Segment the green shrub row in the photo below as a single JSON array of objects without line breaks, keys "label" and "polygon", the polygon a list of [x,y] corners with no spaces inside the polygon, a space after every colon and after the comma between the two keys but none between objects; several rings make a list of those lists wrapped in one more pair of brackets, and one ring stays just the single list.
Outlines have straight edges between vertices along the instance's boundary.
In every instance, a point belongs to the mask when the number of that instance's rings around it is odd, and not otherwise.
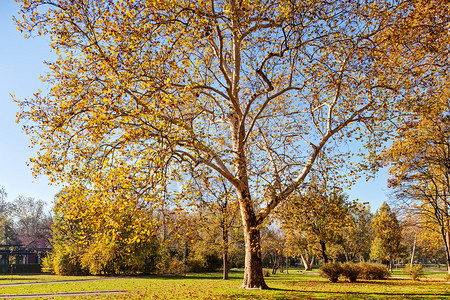
[{"label": "green shrub row", "polygon": [[387,278],[390,274],[386,266],[381,264],[373,263],[361,263],[357,264],[353,263],[327,263],[320,268],[320,272],[321,276],[326,278],[332,282],[337,282],[341,276],[350,281],[351,282],[355,282],[359,279],[370,280],[379,280]]}]

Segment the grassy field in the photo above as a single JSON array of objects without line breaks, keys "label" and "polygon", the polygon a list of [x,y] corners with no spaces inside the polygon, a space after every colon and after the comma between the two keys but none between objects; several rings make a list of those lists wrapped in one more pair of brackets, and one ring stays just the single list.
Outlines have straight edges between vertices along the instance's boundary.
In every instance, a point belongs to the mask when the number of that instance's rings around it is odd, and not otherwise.
[{"label": "grassy field", "polygon": [[[403,275],[400,271],[394,272],[392,279],[378,281],[362,281],[355,283],[341,281],[337,283],[330,283],[318,276],[316,272],[308,273],[290,270],[290,274],[279,274],[270,276],[266,280],[271,290],[240,290],[243,272],[231,272],[229,281],[222,281],[220,273],[199,274],[184,276],[159,276],[115,278],[87,277],[66,277],[46,275],[32,276],[20,275],[9,276],[0,276],[0,294],[26,294],[95,291],[110,290],[126,290],[127,294],[84,296],[59,298],[63,299],[207,299],[445,299],[450,298],[450,285],[440,278],[446,277],[439,272],[426,272],[426,278],[419,281],[413,281]],[[5,286],[5,284],[68,280],[103,279],[94,281],[80,281],[53,283],[33,285],[22,284],[17,286]]]}]

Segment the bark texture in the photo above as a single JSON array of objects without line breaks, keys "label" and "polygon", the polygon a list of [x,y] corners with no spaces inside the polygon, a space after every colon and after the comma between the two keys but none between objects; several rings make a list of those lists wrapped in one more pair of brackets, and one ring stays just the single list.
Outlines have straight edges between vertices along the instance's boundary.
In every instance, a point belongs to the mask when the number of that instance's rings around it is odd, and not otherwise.
[{"label": "bark texture", "polygon": [[244,225],[245,235],[245,262],[244,279],[241,288],[250,289],[269,289],[264,280],[262,264],[261,253],[260,233],[259,229],[255,228],[251,228],[247,231]]}]

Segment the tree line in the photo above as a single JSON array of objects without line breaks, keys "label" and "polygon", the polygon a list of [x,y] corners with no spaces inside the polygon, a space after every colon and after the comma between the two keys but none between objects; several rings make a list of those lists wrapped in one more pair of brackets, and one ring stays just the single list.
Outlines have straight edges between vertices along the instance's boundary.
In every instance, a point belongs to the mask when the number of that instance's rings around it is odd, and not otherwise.
[{"label": "tree line", "polygon": [[[151,274],[177,274],[223,270],[223,279],[227,279],[230,269],[245,267],[245,249],[236,196],[223,186],[216,186],[208,184],[207,190],[195,185],[197,193],[194,198],[199,208],[189,213],[175,206],[161,210],[150,219],[148,208],[110,212],[108,207],[101,210],[97,209],[87,212],[77,198],[80,210],[74,212],[74,207],[55,206],[52,244],[53,250],[44,261],[43,270],[62,275],[91,274],[100,275]],[[278,211],[268,225],[261,229],[262,237],[261,254],[263,266],[274,273],[287,267],[302,267],[306,270],[312,270],[313,265],[335,262],[381,262],[392,270],[394,261],[403,265],[418,262],[446,265],[444,244],[433,231],[418,225],[417,220],[394,212],[386,202],[372,215],[369,205],[350,200],[342,190],[335,187],[332,191],[320,189],[312,184],[306,195],[294,195],[288,210]],[[167,202],[178,202],[174,198],[181,195],[166,195]],[[60,193],[58,197],[66,197],[71,194]],[[208,190],[212,194],[198,195]],[[207,197],[213,197],[216,201],[208,201]],[[95,218],[96,226],[90,218]]]}]

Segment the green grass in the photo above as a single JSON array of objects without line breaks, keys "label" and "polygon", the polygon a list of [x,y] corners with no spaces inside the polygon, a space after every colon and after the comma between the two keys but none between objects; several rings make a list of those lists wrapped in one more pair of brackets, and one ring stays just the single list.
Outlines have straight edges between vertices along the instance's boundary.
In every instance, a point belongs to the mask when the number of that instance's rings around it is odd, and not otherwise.
[{"label": "green grass", "polygon": [[[10,287],[0,286],[0,294],[51,293],[108,290],[128,290],[127,294],[76,297],[79,299],[432,299],[450,299],[450,285],[443,281],[429,279],[415,282],[408,278],[398,278],[379,281],[367,281],[352,283],[341,281],[337,283],[330,283],[313,272],[300,272],[291,270],[289,275],[283,274],[272,275],[266,279],[267,283],[272,289],[263,291],[257,290],[243,290],[239,289],[243,276],[242,272],[230,272],[230,280],[223,281],[219,273],[200,274],[184,276],[160,276],[117,278],[97,281],[43,284],[39,285],[25,285]],[[25,276],[14,275],[13,282],[67,280],[67,277],[45,275],[35,276]],[[0,276],[0,284],[10,283],[10,276]],[[72,279],[93,278],[95,277],[69,277]],[[69,296],[61,299],[70,299]]]}]

